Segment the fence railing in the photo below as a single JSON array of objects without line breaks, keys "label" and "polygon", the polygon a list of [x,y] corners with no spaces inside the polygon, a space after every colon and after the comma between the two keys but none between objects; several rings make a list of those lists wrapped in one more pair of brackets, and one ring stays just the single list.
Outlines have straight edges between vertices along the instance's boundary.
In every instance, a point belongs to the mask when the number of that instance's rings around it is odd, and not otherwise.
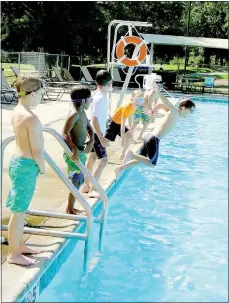
[{"label": "fence railing", "polygon": [[[38,52],[8,52],[2,51],[1,55],[1,59],[2,67],[4,70],[4,74],[7,78],[8,83],[11,84],[17,79],[9,66],[17,66],[21,73],[26,72],[35,73],[43,77],[55,78],[55,73],[51,72],[53,66],[61,67],[70,70],[74,74],[74,78],[78,80],[82,78],[81,71],[80,69],[76,69],[73,67],[80,66],[92,66],[96,65],[97,67],[106,68],[106,58],[91,57],[84,55],[72,56],[64,54],[54,54]],[[155,67],[155,71],[163,70],[164,71],[172,71],[176,72],[178,78],[183,74],[184,70],[184,62],[180,61],[176,61],[164,62],[158,59],[154,63]],[[207,72],[211,71],[218,72],[228,72],[228,65],[211,65],[198,64],[188,63],[186,69],[188,73],[193,72],[191,73]]]}]

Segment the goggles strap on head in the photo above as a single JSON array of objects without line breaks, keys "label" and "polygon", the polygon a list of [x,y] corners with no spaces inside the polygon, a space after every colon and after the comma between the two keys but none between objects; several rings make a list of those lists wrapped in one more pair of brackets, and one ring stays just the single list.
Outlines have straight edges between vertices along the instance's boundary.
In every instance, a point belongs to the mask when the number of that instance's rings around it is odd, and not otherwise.
[{"label": "goggles strap on head", "polygon": [[21,91],[23,92],[18,92],[18,96],[22,97],[30,94],[33,92],[35,92],[42,88],[44,88],[44,84],[42,80],[40,80],[40,86],[36,89],[29,92],[25,92]]},{"label": "goggles strap on head", "polygon": [[107,86],[107,85],[112,83],[112,79],[108,80],[106,80],[102,81],[102,86]]},{"label": "goggles strap on head", "polygon": [[86,99],[73,99],[72,102],[73,104],[78,105],[84,104],[86,101]]}]

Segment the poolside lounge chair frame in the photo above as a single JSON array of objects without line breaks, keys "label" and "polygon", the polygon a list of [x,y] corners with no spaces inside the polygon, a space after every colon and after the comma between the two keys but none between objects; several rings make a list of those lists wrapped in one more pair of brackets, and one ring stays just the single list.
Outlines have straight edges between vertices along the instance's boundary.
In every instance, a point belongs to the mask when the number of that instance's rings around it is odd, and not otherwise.
[{"label": "poolside lounge chair frame", "polygon": [[[54,82],[50,81],[50,79],[43,77],[40,78],[43,79],[45,84],[44,91],[45,89],[45,92],[42,97],[42,100],[47,100],[47,99],[51,101],[57,101],[61,99],[63,95],[66,91],[66,89],[68,93],[69,91],[70,90],[65,87],[64,88],[61,82]],[[16,77],[18,77],[20,73],[19,69],[18,68],[14,66],[10,66]],[[64,85],[65,86],[65,83]],[[59,86],[61,87],[58,87]]]},{"label": "poolside lounge chair frame", "polygon": [[83,85],[85,85],[89,87],[89,89],[95,89],[96,87],[96,82],[94,80],[90,81],[75,81],[70,72],[65,68],[61,68],[64,73],[69,81],[74,81]]},{"label": "poolside lounge chair frame", "polygon": [[[3,70],[1,70],[1,100],[2,102],[2,97],[6,104],[10,104],[14,101],[18,101],[18,98],[16,89],[11,88],[8,83],[6,79],[4,73],[3,75]],[[11,95],[13,96],[9,99],[8,100],[7,96]]]}]

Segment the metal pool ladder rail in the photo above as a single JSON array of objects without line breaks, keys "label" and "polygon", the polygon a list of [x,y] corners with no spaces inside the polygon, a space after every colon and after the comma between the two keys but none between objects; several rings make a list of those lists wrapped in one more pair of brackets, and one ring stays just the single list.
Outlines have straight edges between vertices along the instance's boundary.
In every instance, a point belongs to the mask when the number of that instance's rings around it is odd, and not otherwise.
[{"label": "metal pool ladder rail", "polygon": [[[100,217],[93,217],[93,212],[91,207],[87,200],[84,197],[72,184],[66,177],[57,165],[52,159],[46,151],[45,153],[45,160],[56,173],[58,176],[65,184],[73,195],[79,202],[86,212],[87,216],[80,216],[54,212],[42,210],[28,210],[26,213],[30,215],[42,216],[62,219],[66,219],[76,221],[85,222],[86,226],[86,230],[84,234],[74,232],[54,231],[43,229],[30,228],[26,227],[24,229],[24,233],[56,237],[77,239],[80,240],[85,241],[84,256],[84,267],[83,265],[84,272],[87,272],[90,259],[91,249],[92,235],[93,223],[100,224],[99,239],[98,248],[99,252],[102,252],[102,248],[104,232],[104,228],[106,223],[108,202],[108,198],[105,192],[94,177],[90,173],[81,162],[77,162],[77,165],[85,176],[86,176],[95,187],[100,194],[100,198],[102,202],[102,211]],[[53,129],[44,126],[43,131],[53,135],[67,153],[71,156],[72,152],[59,134]],[[9,143],[15,140],[15,136],[13,135],[3,140],[1,146],[2,157],[1,161],[1,173],[3,177],[3,165],[4,153],[5,149]],[[2,231],[8,231],[8,225],[2,225],[1,228]]]}]

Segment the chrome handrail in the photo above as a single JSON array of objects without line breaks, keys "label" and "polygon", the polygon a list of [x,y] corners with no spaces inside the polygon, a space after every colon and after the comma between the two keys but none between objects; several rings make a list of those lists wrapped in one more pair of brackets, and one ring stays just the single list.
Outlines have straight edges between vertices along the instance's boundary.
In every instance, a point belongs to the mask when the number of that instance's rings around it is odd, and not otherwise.
[{"label": "chrome handrail", "polygon": [[[98,191],[100,195],[100,197],[103,203],[102,204],[102,210],[101,219],[102,223],[100,225],[99,248],[99,250],[102,251],[102,246],[104,229],[107,216],[108,207],[107,202],[108,204],[108,198],[105,192],[98,182],[91,174],[82,163],[79,159],[79,161],[75,163],[83,173],[84,175],[88,177],[88,178]],[[68,146],[58,132],[53,129],[47,127],[43,127],[41,131],[49,133],[54,136],[68,154],[70,157],[72,154],[72,152]]]},{"label": "chrome handrail", "polygon": [[[44,155],[46,161],[50,166],[54,170],[58,176],[66,185],[75,198],[77,198],[86,211],[87,215],[87,221],[85,218],[86,224],[86,234],[87,238],[85,242],[84,257],[84,270],[86,271],[88,267],[89,256],[91,249],[92,231],[92,227],[93,221],[100,223],[99,240],[98,248],[101,253],[102,247],[104,231],[107,215],[107,206],[108,198],[105,192],[102,188],[97,181],[85,167],[81,161],[76,162],[77,165],[83,173],[91,182],[96,188],[100,194],[101,199],[103,203],[102,204],[102,211],[101,218],[93,219],[93,213],[89,204],[83,196],[72,184],[65,176],[58,166],[54,162],[46,151]],[[62,137],[53,129],[47,127],[43,127],[41,131],[49,133],[55,137],[55,138],[71,157],[72,153],[70,149],[64,141]],[[10,136],[10,137],[3,139],[1,146],[2,155],[1,162],[1,171],[2,173],[3,166],[4,152],[7,145],[15,139],[14,135]],[[84,218],[80,218],[84,221]],[[36,211],[33,212],[36,213]]]},{"label": "chrome handrail", "polygon": [[[63,173],[51,158],[46,151],[44,155],[46,161],[47,161],[50,166],[56,173],[59,177],[65,184],[73,195],[74,197],[78,199],[80,203],[84,208],[87,214],[86,231],[86,236],[87,238],[85,242],[84,257],[84,271],[87,271],[88,267],[89,257],[91,250],[92,235],[93,213],[91,208],[88,202],[87,201],[82,195],[71,183],[65,176]],[[1,146],[2,155],[1,164],[1,172],[2,174],[3,166],[4,152],[7,145],[16,139],[14,135],[11,136],[3,140]]]}]

